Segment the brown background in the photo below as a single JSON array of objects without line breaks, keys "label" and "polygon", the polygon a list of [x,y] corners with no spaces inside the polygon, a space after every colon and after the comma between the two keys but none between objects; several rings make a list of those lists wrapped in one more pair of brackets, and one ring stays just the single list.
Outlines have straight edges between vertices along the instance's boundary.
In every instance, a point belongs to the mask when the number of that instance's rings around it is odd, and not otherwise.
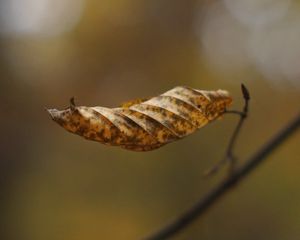
[{"label": "brown background", "polygon": [[[43,107],[66,108],[70,96],[75,96],[79,105],[96,105],[112,107],[130,99],[157,95],[177,85],[186,85],[200,89],[225,89],[231,92],[234,99],[233,109],[241,109],[243,103],[240,91],[240,82],[247,84],[252,96],[250,115],[240,137],[236,151],[241,163],[294,116],[299,111],[300,91],[300,75],[297,69],[300,61],[300,43],[299,22],[295,16],[300,13],[299,3],[292,0],[285,14],[267,25],[252,39],[257,32],[250,21],[248,25],[231,14],[226,3],[236,7],[237,1],[205,1],[187,0],[142,1],[134,0],[110,1],[86,0],[79,21],[71,29],[60,34],[47,34],[47,28],[40,29],[38,33],[0,32],[0,94],[1,158],[0,162],[1,208],[3,239],[31,240],[138,239],[161,226],[185,210],[224,177],[226,170],[209,179],[202,179],[202,173],[223,156],[229,137],[237,121],[237,116],[228,116],[207,126],[191,136],[152,152],[140,153],[132,152],[91,142],[66,132],[51,121]],[[295,134],[270,156],[265,163],[206,214],[174,239],[279,239],[298,239],[300,232],[300,165],[299,134]],[[252,11],[253,6],[247,6],[240,14],[254,20],[267,15],[265,11],[276,12],[278,1],[264,1],[264,7],[255,1],[258,10]],[[72,12],[72,3],[68,2],[64,15],[54,26],[64,23]],[[45,10],[44,16],[52,15],[50,10]],[[7,2],[0,3],[2,10]]]}]

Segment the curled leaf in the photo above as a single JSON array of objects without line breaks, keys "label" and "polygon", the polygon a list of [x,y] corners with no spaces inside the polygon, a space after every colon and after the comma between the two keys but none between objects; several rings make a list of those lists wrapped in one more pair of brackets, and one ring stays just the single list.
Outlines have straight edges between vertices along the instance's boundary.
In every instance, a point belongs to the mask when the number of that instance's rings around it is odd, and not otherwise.
[{"label": "curled leaf", "polygon": [[149,151],[160,147],[166,144],[182,138],[194,132],[208,123],[220,117],[231,103],[232,99],[226,90],[209,91],[199,90],[180,86],[172,89],[156,97],[148,99],[141,99],[130,101],[117,108],[75,106],[74,99],[71,100],[70,107],[64,110],[48,109],[48,111],[54,121],[70,132],[80,135],[89,140],[97,141],[107,145],[118,146],[129,150],[138,151]]}]

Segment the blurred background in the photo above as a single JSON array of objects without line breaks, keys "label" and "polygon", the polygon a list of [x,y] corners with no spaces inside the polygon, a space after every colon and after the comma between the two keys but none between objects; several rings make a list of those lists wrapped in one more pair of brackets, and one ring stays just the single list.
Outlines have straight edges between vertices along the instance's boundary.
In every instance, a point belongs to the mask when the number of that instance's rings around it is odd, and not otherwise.
[{"label": "blurred background", "polygon": [[[299,112],[300,88],[300,2],[295,0],[154,0],[150,1],[132,0],[1,0],[0,5],[0,98],[1,156],[0,163],[1,239],[26,240],[139,239],[158,228],[184,211],[226,176],[226,167],[218,175],[203,180],[202,173],[221,158],[238,118],[230,115],[205,127],[189,137],[151,152],[139,153],[102,145],[68,133],[52,121],[43,107],[65,108],[71,96],[75,96],[78,105],[114,107],[127,100],[157,95],[179,85],[186,85],[194,88],[212,90],[221,88],[230,91],[234,99],[233,109],[241,109],[243,105],[239,84],[243,83],[250,89],[252,97],[250,115],[241,134],[236,151],[241,163]],[[296,133],[271,155],[260,167],[203,216],[173,239],[244,239],[298,239],[300,232],[300,151],[299,146],[300,134]]]}]

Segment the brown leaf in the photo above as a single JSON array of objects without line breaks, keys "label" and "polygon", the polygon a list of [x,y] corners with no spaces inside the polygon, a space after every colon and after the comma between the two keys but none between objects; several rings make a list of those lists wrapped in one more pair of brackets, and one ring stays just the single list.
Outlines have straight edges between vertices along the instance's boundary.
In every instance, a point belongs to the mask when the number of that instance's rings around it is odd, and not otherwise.
[{"label": "brown leaf", "polygon": [[221,116],[225,111],[227,107],[231,104],[232,100],[228,92],[223,90],[209,91],[199,90],[180,86],[172,89],[156,97],[148,99],[141,99],[130,101],[121,105],[121,107],[115,108],[75,106],[74,99],[71,103],[70,107],[61,111],[54,109],[49,109],[48,111],[53,120],[70,132],[80,135],[87,139],[97,141],[107,145],[120,146],[126,149],[136,151],[147,151],[155,149],[184,137],[194,132],[205,125]]}]

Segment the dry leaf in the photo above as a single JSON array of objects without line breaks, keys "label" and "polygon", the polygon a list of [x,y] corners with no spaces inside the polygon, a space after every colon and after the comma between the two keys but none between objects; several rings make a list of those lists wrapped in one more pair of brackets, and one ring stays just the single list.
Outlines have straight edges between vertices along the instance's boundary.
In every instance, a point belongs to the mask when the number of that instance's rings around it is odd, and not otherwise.
[{"label": "dry leaf", "polygon": [[54,121],[70,132],[80,135],[89,140],[97,141],[107,145],[120,146],[126,149],[136,151],[149,151],[160,147],[166,144],[182,138],[194,132],[208,123],[220,117],[231,103],[232,99],[226,90],[209,91],[199,90],[180,86],[172,89],[164,93],[159,96],[148,99],[140,99],[128,102],[117,108],[95,107],[75,106],[73,98],[70,106],[66,109],[61,111],[54,109],[48,109],[48,111]]}]

